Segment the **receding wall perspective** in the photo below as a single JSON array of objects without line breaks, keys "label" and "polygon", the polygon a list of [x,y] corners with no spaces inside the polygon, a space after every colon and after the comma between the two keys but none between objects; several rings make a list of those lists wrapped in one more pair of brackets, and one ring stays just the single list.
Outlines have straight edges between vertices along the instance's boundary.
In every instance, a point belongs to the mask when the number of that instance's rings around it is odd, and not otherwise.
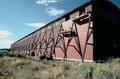
[{"label": "receding wall perspective", "polygon": [[[22,38],[11,45],[11,47],[12,53],[16,54],[17,53],[22,54],[28,56],[38,57],[43,57],[50,58],[67,60],[82,61],[82,62],[85,60],[91,61],[96,60],[105,60],[112,56],[115,57],[120,57],[120,55],[118,52],[120,52],[120,42],[119,37],[114,36],[118,33],[120,33],[120,30],[117,28],[118,29],[114,29],[119,26],[120,25],[120,21],[116,21],[116,22],[108,20],[111,18],[111,20],[119,20],[120,18],[120,11],[115,5],[110,2],[106,0],[104,0],[96,2],[96,0],[90,0],[92,1],[86,3],[70,12],[60,17],[53,21],[42,27],[30,34]],[[117,13],[111,13],[110,7],[114,9],[114,11],[119,12]],[[116,50],[117,48],[117,54],[112,53]],[[115,43],[115,41],[118,42],[113,44],[113,40]],[[110,29],[110,30],[107,29],[111,28]],[[111,35],[111,39],[110,37]],[[110,47],[110,51],[109,49]]]}]

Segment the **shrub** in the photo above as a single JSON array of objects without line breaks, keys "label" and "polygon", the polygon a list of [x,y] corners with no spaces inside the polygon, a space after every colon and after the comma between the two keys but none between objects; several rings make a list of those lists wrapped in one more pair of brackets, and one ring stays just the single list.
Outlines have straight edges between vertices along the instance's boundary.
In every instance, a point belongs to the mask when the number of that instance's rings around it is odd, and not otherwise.
[{"label": "shrub", "polygon": [[69,62],[65,61],[62,61],[61,64],[62,69],[65,71],[70,69],[71,65],[70,66]]},{"label": "shrub", "polygon": [[21,59],[17,59],[17,60],[11,62],[10,66],[13,67],[22,66],[20,67],[30,64],[30,61],[25,60]]},{"label": "shrub", "polygon": [[120,64],[118,65],[114,65],[114,66],[111,72],[112,74],[112,78],[110,79],[120,79]]},{"label": "shrub", "polygon": [[90,63],[83,63],[83,65],[82,63],[76,72],[77,75],[77,79],[92,79],[93,75],[94,65],[93,65]]},{"label": "shrub", "polygon": [[21,54],[16,54],[15,57],[24,58],[26,58],[26,56]]},{"label": "shrub", "polygon": [[120,58],[116,58],[111,60],[111,64],[115,64],[114,65],[116,64],[120,64]]},{"label": "shrub", "polygon": [[107,64],[97,64],[95,70],[94,69],[94,74],[93,79],[110,79],[111,75],[111,68],[109,63],[105,63]]}]

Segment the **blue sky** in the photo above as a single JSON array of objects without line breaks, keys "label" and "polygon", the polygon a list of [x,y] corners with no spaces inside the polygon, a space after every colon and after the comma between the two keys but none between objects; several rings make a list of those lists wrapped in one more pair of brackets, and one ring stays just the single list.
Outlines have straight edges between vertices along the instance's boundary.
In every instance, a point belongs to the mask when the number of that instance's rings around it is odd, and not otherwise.
[{"label": "blue sky", "polygon": [[[12,43],[23,37],[39,28],[40,27],[46,24],[60,16],[81,5],[90,0],[0,0],[0,48],[9,48],[11,43]],[[118,6],[120,7],[120,0],[110,0],[112,1]]]}]

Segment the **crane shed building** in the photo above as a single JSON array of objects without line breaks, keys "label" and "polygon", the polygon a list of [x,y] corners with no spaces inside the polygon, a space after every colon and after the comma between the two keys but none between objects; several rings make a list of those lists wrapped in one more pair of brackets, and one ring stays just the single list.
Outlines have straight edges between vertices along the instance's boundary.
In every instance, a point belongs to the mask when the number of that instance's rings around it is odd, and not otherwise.
[{"label": "crane shed building", "polygon": [[120,38],[119,33],[120,35],[120,28],[119,30],[120,24],[120,9],[111,2],[107,0],[92,0],[88,2],[79,7],[64,15],[51,22],[35,31],[28,35],[22,38],[11,45],[11,49],[14,54],[18,53],[21,54],[28,56],[40,57],[44,57],[48,58],[52,57],[56,59],[73,60],[77,61],[82,60],[82,61],[86,60],[87,61],[105,60],[111,57],[120,57]]}]

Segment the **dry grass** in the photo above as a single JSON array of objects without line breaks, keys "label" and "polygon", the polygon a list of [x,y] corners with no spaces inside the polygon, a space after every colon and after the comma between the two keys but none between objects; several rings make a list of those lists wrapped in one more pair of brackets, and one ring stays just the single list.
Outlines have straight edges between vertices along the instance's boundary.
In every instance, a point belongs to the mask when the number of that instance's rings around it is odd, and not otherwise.
[{"label": "dry grass", "polygon": [[120,59],[114,59],[111,61],[107,61],[109,62],[102,64],[104,63],[86,63],[79,65],[75,63],[71,62],[63,61],[45,61],[47,60],[40,62],[42,61],[38,61],[27,59],[12,57],[1,57],[0,60],[0,79],[120,79]]},{"label": "dry grass", "polygon": [[42,62],[33,60],[20,58],[10,57],[4,57],[0,58],[0,79],[2,78],[5,79],[67,79],[67,77],[69,73],[68,70],[69,72],[69,66],[70,64],[67,65],[65,62],[59,61],[49,61],[45,62],[47,61],[43,62],[45,61]]}]

